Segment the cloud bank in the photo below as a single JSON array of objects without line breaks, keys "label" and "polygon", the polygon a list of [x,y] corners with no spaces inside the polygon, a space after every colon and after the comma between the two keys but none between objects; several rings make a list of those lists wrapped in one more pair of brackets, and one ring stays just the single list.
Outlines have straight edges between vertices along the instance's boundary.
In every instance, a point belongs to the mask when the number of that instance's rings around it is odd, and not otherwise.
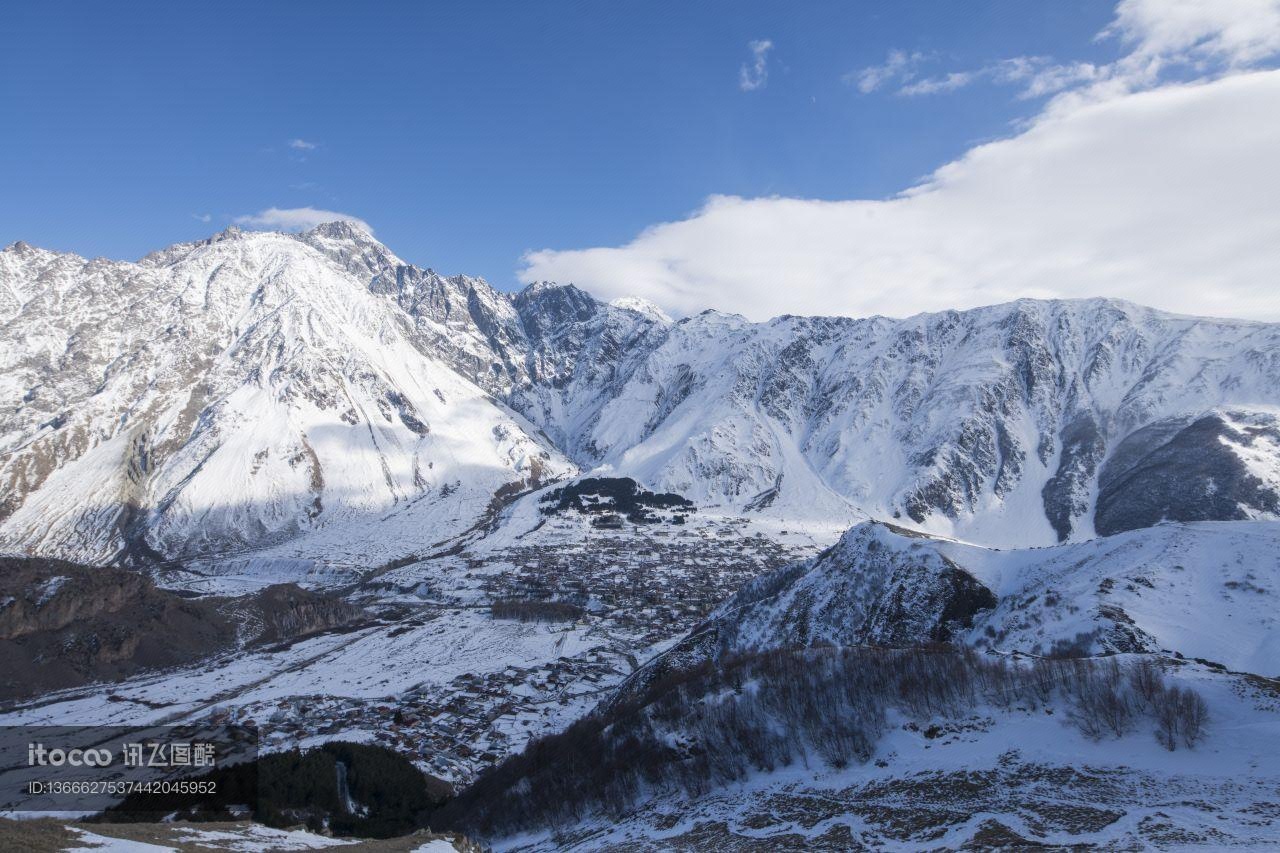
[{"label": "cloud bank", "polygon": [[[1116,63],[1089,71],[1039,63],[1022,81],[1062,92],[1013,137],[977,147],[892,199],[836,200],[715,196],[687,219],[650,226],[627,245],[566,251],[544,250],[526,254],[520,279],[573,282],[605,298],[644,296],[677,315],[712,307],[761,319],[785,313],[907,316],[919,312],[972,307],[1020,298],[1116,297],[1176,312],[1280,320],[1280,109],[1280,71],[1248,69],[1280,48],[1280,3],[1252,0],[1215,4],[1173,0],[1125,0],[1104,37],[1121,39],[1130,51]],[[1174,65],[1202,72],[1193,82],[1162,82],[1161,71]],[[871,76],[851,80],[871,92],[882,83]],[[1038,76],[1055,70],[1066,79],[1059,85]],[[898,68],[913,64],[905,52]]]},{"label": "cloud bank", "polygon": [[269,230],[295,231],[306,230],[327,222],[344,221],[354,224],[372,235],[374,232],[371,226],[363,220],[345,213],[308,207],[283,209],[273,207],[255,213],[236,217],[235,223],[246,227]]}]

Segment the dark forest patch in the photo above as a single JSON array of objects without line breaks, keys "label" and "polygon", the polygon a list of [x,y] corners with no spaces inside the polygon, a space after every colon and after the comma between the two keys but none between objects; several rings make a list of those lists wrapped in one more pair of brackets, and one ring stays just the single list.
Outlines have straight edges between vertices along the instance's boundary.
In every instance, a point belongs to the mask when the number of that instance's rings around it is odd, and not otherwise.
[{"label": "dark forest patch", "polygon": [[656,521],[653,510],[678,510],[684,512],[694,512],[693,502],[676,493],[656,493],[643,488],[632,478],[584,478],[550,492],[541,498],[542,512],[548,516],[572,510],[585,514],[596,514],[603,518],[611,516],[624,516],[635,524]]}]

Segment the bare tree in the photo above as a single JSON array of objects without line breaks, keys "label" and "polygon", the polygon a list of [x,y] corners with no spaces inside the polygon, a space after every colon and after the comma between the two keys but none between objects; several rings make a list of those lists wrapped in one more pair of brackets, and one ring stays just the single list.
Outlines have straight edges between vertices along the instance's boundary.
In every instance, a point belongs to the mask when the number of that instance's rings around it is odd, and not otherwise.
[{"label": "bare tree", "polygon": [[1180,730],[1184,744],[1189,748],[1193,748],[1203,737],[1208,718],[1208,705],[1198,692],[1189,689],[1183,691],[1177,706]]},{"label": "bare tree", "polygon": [[1132,713],[1130,703],[1125,693],[1112,683],[1110,675],[1104,671],[1104,681],[1105,685],[1098,693],[1099,709],[1101,720],[1113,736],[1120,737],[1128,730]]},{"label": "bare tree", "polygon": [[1157,740],[1168,749],[1191,748],[1205,738],[1209,708],[1197,692],[1166,685],[1159,664],[1143,657],[1122,664],[1117,657],[1027,661],[945,647],[887,649],[868,647],[807,647],[740,653],[669,671],[576,722],[563,732],[531,742],[524,752],[491,769],[441,812],[441,818],[465,827],[511,829],[578,819],[587,814],[622,814],[642,797],[663,793],[696,796],[730,782],[797,763],[809,768],[818,762],[838,768],[872,759],[892,709],[918,722],[939,721],[979,708],[1046,705],[1067,708],[1067,716],[1088,738],[1118,737],[1133,729],[1138,714],[1155,719]]},{"label": "bare tree", "polygon": [[1157,724],[1157,740],[1170,751],[1176,750],[1179,739],[1180,727],[1181,723],[1179,709],[1182,697],[1182,690],[1174,685],[1157,696],[1154,703],[1154,711]]},{"label": "bare tree", "polygon": [[1034,695],[1041,704],[1045,704],[1049,702],[1058,684],[1056,665],[1051,661],[1044,659],[1036,659],[1033,664],[1029,681]]},{"label": "bare tree", "polygon": [[1164,692],[1165,687],[1162,673],[1159,666],[1151,659],[1144,657],[1135,662],[1130,669],[1130,684],[1135,694],[1147,708],[1152,707],[1158,695]]}]

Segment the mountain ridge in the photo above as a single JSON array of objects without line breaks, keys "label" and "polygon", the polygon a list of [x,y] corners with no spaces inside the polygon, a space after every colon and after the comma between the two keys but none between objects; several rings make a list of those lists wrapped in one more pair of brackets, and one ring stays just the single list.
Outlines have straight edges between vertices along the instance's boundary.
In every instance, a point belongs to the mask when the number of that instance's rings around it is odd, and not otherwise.
[{"label": "mountain ridge", "polygon": [[[1145,526],[1158,519],[1273,518],[1280,507],[1280,324],[1177,316],[1114,299],[1032,300],[899,319],[783,316],[759,324],[713,310],[674,320],[642,302],[604,303],[572,285],[534,284],[506,295],[476,277],[447,276],[406,263],[365,231],[347,223],[329,223],[299,234],[228,229],[205,240],[176,244],[133,263],[80,258],[16,243],[0,252],[0,316],[8,348],[0,431],[0,480],[7,488],[0,526],[4,547],[82,559],[169,557],[242,546],[276,548],[335,526],[326,506],[359,505],[345,520],[434,504],[440,514],[438,542],[471,525],[498,490],[518,482],[527,488],[580,471],[622,475],[733,514],[757,513],[789,523],[842,526],[875,517],[996,546],[1037,545]],[[196,482],[215,449],[234,437],[245,444],[223,479],[254,468],[264,449],[296,461],[222,495]],[[364,448],[379,477],[342,470],[338,458],[317,465],[306,418],[326,419],[331,439]],[[70,494],[87,488],[114,498],[51,536],[36,533],[36,518],[68,516]],[[479,431],[447,415],[447,386],[488,413]],[[490,474],[444,477],[464,446],[482,454]],[[291,423],[288,439],[251,437],[263,420]],[[448,445],[429,450],[432,423],[454,423]],[[181,450],[188,457],[164,478],[154,473]],[[1212,485],[1215,501],[1188,501],[1183,494]],[[98,452],[74,477],[64,466]],[[1121,456],[1133,462],[1124,478],[1116,474]]]}]

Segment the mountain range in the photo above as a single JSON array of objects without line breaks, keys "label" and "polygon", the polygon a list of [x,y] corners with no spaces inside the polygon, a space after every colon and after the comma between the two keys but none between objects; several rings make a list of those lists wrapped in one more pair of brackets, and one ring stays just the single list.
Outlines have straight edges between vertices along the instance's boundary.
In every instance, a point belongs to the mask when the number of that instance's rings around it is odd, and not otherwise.
[{"label": "mountain range", "polygon": [[0,549],[89,562],[158,562],[214,556],[368,566],[450,540],[520,493],[585,472],[625,477],[715,510],[823,531],[832,541],[847,525],[870,518],[996,548],[1040,546],[1149,527],[1160,521],[1233,520],[1280,517],[1280,324],[1176,316],[1109,299],[1018,302],[907,318],[781,317],[760,324],[714,310],[676,320],[638,298],[605,303],[570,285],[533,284],[513,295],[466,276],[447,277],[405,262],[356,225],[337,221],[300,234],[227,230],[209,239],[172,246],[132,263],[84,258],[16,243],[0,252],[0,490]]}]

